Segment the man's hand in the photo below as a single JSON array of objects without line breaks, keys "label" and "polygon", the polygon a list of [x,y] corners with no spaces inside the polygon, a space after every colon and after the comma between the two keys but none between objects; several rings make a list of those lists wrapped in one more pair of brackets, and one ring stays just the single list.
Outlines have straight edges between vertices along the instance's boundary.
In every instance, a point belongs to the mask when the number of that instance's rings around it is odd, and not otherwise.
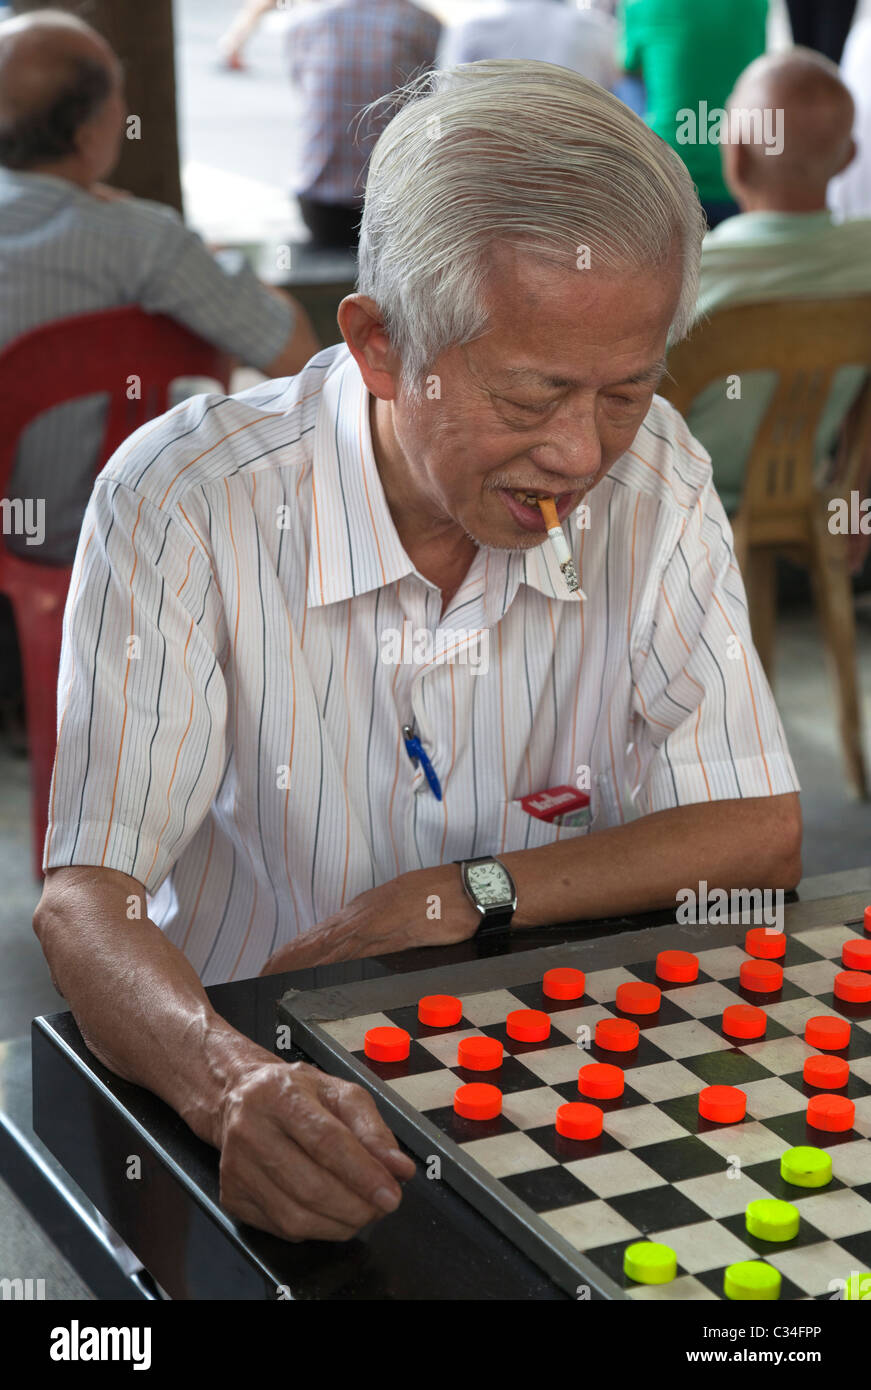
[{"label": "man's hand", "polygon": [[413,946],[447,944],[470,938],[478,928],[480,916],[463,891],[459,865],[452,864],[409,872],[361,894],[337,913],[311,928],[296,940],[275,952],[260,973],[265,975],[397,951]]},{"label": "man's hand", "polygon": [[408,1180],[415,1172],[414,1162],[397,1148],[395,1139],[381,1119],[372,1099],[361,1087],[329,1076],[303,1063],[276,1062],[253,1066],[228,1090],[220,1111],[220,1201],[235,1217],[287,1240],[346,1240],[399,1205],[402,1193],[396,1180]]}]

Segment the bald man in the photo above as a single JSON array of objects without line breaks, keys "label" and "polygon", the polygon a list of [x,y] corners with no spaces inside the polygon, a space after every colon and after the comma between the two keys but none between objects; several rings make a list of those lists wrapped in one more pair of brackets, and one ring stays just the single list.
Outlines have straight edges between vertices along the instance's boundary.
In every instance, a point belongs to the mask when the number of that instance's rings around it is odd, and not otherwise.
[{"label": "bald man", "polygon": [[[107,42],[87,24],[61,10],[44,10],[0,22],[0,328],[0,350],[22,334],[46,322],[127,304],[170,316],[233,357],[276,378],[296,373],[320,347],[305,312],[291,297],[261,284],[246,266],[232,274],[222,268],[172,208],[111,190],[104,183],[117,163],[127,117],[121,65]],[[105,418],[105,396],[94,396],[61,405],[37,419],[21,436],[9,496],[45,500],[45,519],[42,537],[6,534],[4,544],[27,558],[70,564],[93,481]],[[136,372],[136,361],[125,358],[118,366],[122,379]],[[4,385],[3,361],[0,357],[0,392]]]},{"label": "bald man", "polygon": [[[871,220],[861,219],[836,225],[826,207],[828,182],[854,158],[852,98],[833,63],[810,49],[797,48],[755,60],[742,74],[729,100],[731,142],[722,144],[724,178],[742,211],[707,234],[703,246],[697,318],[742,303],[805,297],[819,297],[871,293]],[[713,384],[697,397],[687,417],[690,429],[711,453],[716,485],[728,514],[739,506],[746,458],[776,385],[774,372],[742,373],[740,400],[727,399],[725,382]],[[844,420],[866,377],[861,367],[844,367],[835,376],[817,437],[818,467],[821,481]],[[753,122],[737,120],[737,113],[768,110],[782,129],[782,152],[767,154],[765,143],[752,143]],[[854,566],[861,562],[860,548],[853,546]]]}]

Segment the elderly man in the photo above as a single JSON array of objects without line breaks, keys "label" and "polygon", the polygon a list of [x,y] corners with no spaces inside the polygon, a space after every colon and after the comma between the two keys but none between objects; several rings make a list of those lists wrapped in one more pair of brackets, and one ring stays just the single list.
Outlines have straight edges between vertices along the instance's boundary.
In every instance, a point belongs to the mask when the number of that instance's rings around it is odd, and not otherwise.
[{"label": "elderly man", "polygon": [[[59,691],[60,734],[45,852],[46,886],[34,922],[54,974],[94,1052],[115,1071],[159,1093],[203,1139],[220,1148],[224,1202],[240,1217],[286,1236],[340,1237],[398,1201],[404,1167],[365,1096],[308,1068],[291,1068],[237,1033],[209,1006],[202,984],[553,922],[667,906],[687,883],[791,889],[801,875],[798,788],[776,709],[749,635],[743,588],[707,457],[657,390],[670,327],[679,337],[692,318],[703,217],[684,165],[636,116],[603,89],[562,67],[487,61],[417,80],[374,151],[362,228],[359,288],[339,308],[345,344],[317,354],[299,376],[228,397],[197,397],[130,437],[96,482],[75,565]],[[527,815],[521,797],[578,781],[591,788],[592,824],[560,825]],[[530,494],[552,497],[582,587],[569,587]],[[470,643],[486,644],[488,661],[467,661]],[[412,633],[404,657],[386,637]]]},{"label": "elderly man", "polygon": [[[289,296],[261,284],[248,268],[228,274],[171,207],[121,194],[101,183],[115,167],[124,133],[126,114],[121,66],[108,44],[88,25],[63,11],[45,10],[0,22],[0,348],[39,324],[130,303],[168,315],[233,356],[273,376],[298,370],[319,346],[305,311]],[[105,421],[105,397],[101,395],[65,403],[42,415],[23,433],[9,495],[45,499],[45,534],[39,560],[71,564],[92,483]],[[24,535],[9,534],[4,543],[29,559],[35,551]],[[124,376],[137,369],[133,358],[124,363]]]},{"label": "elderly man", "polygon": [[[836,225],[825,204],[830,180],[851,163],[855,153],[852,99],[833,62],[812,50],[799,48],[757,59],[741,76],[729,101],[729,110],[781,112],[783,150],[769,156],[762,144],[753,142],[750,124],[722,147],[725,178],[742,211],[705,237],[702,254],[697,318],[741,303],[871,293],[871,219],[857,219]],[[777,384],[775,372],[743,373],[741,401],[728,399],[725,382],[715,382],[699,395],[688,413],[688,425],[712,456],[716,487],[729,514],[738,508],[746,463],[754,437]],[[821,480],[844,419],[867,375],[863,366],[841,367],[834,378],[816,439]],[[851,538],[855,565],[859,567],[868,538]]]}]

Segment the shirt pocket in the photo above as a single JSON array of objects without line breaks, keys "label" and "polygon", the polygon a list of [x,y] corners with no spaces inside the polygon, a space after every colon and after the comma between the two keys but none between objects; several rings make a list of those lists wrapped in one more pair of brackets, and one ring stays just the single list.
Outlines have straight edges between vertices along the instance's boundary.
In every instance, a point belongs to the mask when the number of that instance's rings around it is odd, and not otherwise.
[{"label": "shirt pocket", "polygon": [[529,814],[518,799],[501,802],[497,833],[497,840],[501,841],[497,854],[540,847],[588,835],[591,825],[571,826],[557,825]]}]

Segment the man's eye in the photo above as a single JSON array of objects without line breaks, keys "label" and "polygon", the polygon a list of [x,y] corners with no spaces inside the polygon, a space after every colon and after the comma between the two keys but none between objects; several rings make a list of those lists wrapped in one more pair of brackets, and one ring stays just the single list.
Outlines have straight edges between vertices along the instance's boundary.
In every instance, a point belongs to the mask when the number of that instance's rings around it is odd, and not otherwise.
[{"label": "man's eye", "polygon": [[629,396],[614,394],[610,394],[605,398],[610,401],[623,406],[638,406],[643,403],[635,398]]},{"label": "man's eye", "polygon": [[551,403],[539,404],[535,404],[512,401],[506,399],[506,403],[516,409],[522,410],[527,412],[538,413],[548,409]]}]

